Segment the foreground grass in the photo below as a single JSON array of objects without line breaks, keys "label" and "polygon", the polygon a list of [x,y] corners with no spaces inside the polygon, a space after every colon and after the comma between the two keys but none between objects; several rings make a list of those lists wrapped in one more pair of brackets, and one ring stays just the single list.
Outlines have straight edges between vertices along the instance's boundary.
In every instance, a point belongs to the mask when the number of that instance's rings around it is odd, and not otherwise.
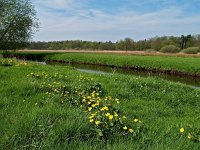
[{"label": "foreground grass", "polygon": [[[155,78],[140,78],[132,76],[116,75],[100,75],[81,73],[72,68],[59,66],[45,66],[33,64],[26,65],[22,62],[21,65],[8,67],[0,66],[0,123],[1,134],[0,139],[0,147],[3,149],[89,149],[151,149],[200,149],[200,143],[187,138],[189,132],[198,134],[200,127],[199,116],[200,112],[199,108],[200,104],[200,91],[183,85],[169,82]],[[108,95],[120,99],[120,110],[129,118],[139,118],[145,126],[141,135],[137,138],[132,138],[128,136],[111,136],[108,140],[101,139],[94,135],[86,113],[80,108],[72,105],[67,101],[62,102],[60,96],[48,96],[41,88],[41,84],[45,81],[38,79],[27,78],[27,75],[33,72],[45,72],[51,74],[59,73],[65,75],[66,79],[57,79],[72,89],[79,86],[78,78],[80,75],[94,79],[95,83],[100,84],[104,95]],[[186,130],[182,133],[178,130],[182,127]]]},{"label": "foreground grass", "polygon": [[96,64],[111,65],[119,67],[126,67],[143,68],[149,70],[156,69],[160,70],[164,70],[179,71],[181,72],[195,75],[196,74],[200,75],[200,58],[186,57],[164,56],[166,57],[160,56],[137,56],[123,55],[103,54],[98,54],[78,53],[69,53],[65,54],[57,54],[49,56],[49,58],[47,55],[46,59],[51,61],[54,60],[70,62],[89,63]]}]

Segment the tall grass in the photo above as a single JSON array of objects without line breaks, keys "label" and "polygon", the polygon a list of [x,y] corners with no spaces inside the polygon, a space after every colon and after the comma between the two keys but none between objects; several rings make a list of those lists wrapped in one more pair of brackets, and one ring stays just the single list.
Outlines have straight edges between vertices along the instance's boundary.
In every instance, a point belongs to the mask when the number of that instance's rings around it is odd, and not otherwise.
[{"label": "tall grass", "polygon": [[[200,149],[200,142],[187,138],[188,134],[193,132],[197,135],[200,128],[199,116],[200,112],[199,108],[200,104],[200,91],[181,84],[177,84],[156,78],[142,78],[133,76],[117,75],[100,75],[84,73],[79,72],[70,67],[58,66],[45,66],[33,64],[22,65],[20,66],[15,65],[7,67],[0,66],[0,116],[0,129],[1,134],[0,139],[0,145],[1,149],[87,149],[151,149]],[[63,74],[66,78],[59,78],[54,80],[64,83],[72,89],[79,86],[78,76],[83,76],[87,78],[93,78],[94,82],[101,85],[103,94],[108,95],[120,99],[119,109],[128,118],[140,118],[144,125],[144,129],[140,137],[134,138],[127,136],[112,136],[106,140],[95,136],[88,119],[87,113],[83,112],[82,108],[71,105],[68,101],[61,102],[61,97],[57,96],[47,96],[46,92],[42,90],[41,86],[45,80],[35,78],[31,79],[26,75],[35,72],[45,72],[49,74]],[[180,133],[179,129],[183,127],[185,129],[185,133]],[[85,85],[87,88],[89,85]]]}]

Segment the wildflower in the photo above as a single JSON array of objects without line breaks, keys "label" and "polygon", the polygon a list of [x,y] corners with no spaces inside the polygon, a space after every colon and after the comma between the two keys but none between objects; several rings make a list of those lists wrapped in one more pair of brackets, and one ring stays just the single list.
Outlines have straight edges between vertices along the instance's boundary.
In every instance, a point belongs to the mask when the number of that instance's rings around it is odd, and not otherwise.
[{"label": "wildflower", "polygon": [[90,123],[94,122],[94,119],[90,119],[89,121]]},{"label": "wildflower", "polygon": [[132,133],[133,133],[133,129],[129,129],[129,132]]},{"label": "wildflower", "polygon": [[107,106],[105,106],[99,110],[103,111],[105,110],[108,111],[109,110]]},{"label": "wildflower", "polygon": [[113,114],[115,115],[113,116],[118,117],[118,114],[116,113]]},{"label": "wildflower", "polygon": [[106,113],[105,116],[108,116],[106,117],[110,116],[110,113]]},{"label": "wildflower", "polygon": [[88,104],[89,105],[92,103],[89,101]]},{"label": "wildflower", "polygon": [[126,119],[126,116],[121,117],[124,119]]},{"label": "wildflower", "polygon": [[94,118],[94,115],[89,116],[89,120],[90,119]]},{"label": "wildflower", "polygon": [[92,107],[95,107],[96,105],[97,104],[93,104]]},{"label": "wildflower", "polygon": [[110,109],[106,106],[102,107],[104,108],[104,110],[108,111]]},{"label": "wildflower", "polygon": [[186,130],[184,128],[180,128],[179,132],[180,130],[180,133],[182,133]]},{"label": "wildflower", "polygon": [[109,118],[111,121],[113,119],[113,115],[109,115],[108,119]]},{"label": "wildflower", "polygon": [[135,123],[139,122],[139,118],[138,120],[137,118],[133,120]]},{"label": "wildflower", "polygon": [[91,111],[92,109],[92,107],[88,107],[88,111]]},{"label": "wildflower", "polygon": [[100,121],[95,121],[96,126],[97,125],[100,124]]},{"label": "wildflower", "polygon": [[124,126],[123,129],[126,130],[128,129],[127,126]]}]

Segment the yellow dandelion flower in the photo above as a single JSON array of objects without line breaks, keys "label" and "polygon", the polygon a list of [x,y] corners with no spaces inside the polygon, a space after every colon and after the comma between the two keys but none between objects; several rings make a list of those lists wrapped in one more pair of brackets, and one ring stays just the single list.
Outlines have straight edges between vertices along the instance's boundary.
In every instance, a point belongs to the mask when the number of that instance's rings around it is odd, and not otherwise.
[{"label": "yellow dandelion flower", "polygon": [[124,126],[123,129],[126,130],[128,129],[127,126]]},{"label": "yellow dandelion flower", "polygon": [[139,120],[139,118],[138,120],[137,118],[133,120],[135,123],[140,121]]},{"label": "yellow dandelion flower", "polygon": [[92,107],[88,107],[88,111],[91,111],[92,109]]},{"label": "yellow dandelion flower", "polygon": [[100,111],[104,111],[104,108],[101,108]]},{"label": "yellow dandelion flower", "polygon": [[106,106],[102,107],[104,108],[104,110],[108,111],[110,109]]},{"label": "yellow dandelion flower", "polygon": [[124,119],[126,119],[126,116],[121,117]]},{"label": "yellow dandelion flower", "polygon": [[113,116],[118,117],[118,114],[116,113],[113,114],[115,115]]},{"label": "yellow dandelion flower", "polygon": [[186,130],[183,128],[184,127],[180,128],[179,132],[180,130],[180,133],[182,133]]},{"label": "yellow dandelion flower", "polygon": [[113,115],[109,115],[108,119],[109,118],[111,121],[113,119]]},{"label": "yellow dandelion flower", "polygon": [[97,104],[93,104],[92,107],[95,107],[96,105]]},{"label": "yellow dandelion flower", "polygon": [[110,116],[110,113],[106,113],[105,116],[108,116],[106,117]]},{"label": "yellow dandelion flower", "polygon": [[96,126],[97,125],[100,124],[100,121],[95,121]]},{"label": "yellow dandelion flower", "polygon": [[89,115],[89,119],[93,119],[94,117],[92,114],[90,117]]},{"label": "yellow dandelion flower", "polygon": [[94,122],[94,119],[90,119],[89,121],[90,123]]},{"label": "yellow dandelion flower", "polygon": [[132,133],[133,133],[133,129],[129,129],[129,132]]}]

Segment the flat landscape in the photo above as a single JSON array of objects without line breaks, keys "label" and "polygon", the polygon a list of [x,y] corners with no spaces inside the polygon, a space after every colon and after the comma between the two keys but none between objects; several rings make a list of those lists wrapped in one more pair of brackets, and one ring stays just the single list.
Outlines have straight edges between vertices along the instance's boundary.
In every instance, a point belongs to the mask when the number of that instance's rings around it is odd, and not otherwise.
[{"label": "flat landscape", "polygon": [[[153,149],[199,149],[200,133],[199,115],[200,97],[200,90],[196,89],[184,84],[171,82],[157,77],[149,77],[145,78],[140,76],[113,74],[98,74],[81,72],[72,67],[56,65],[44,65],[33,62],[23,61],[12,59],[1,58],[0,61],[0,84],[2,85],[0,89],[1,108],[0,117],[0,126],[1,130],[0,145],[1,149],[11,149],[14,147],[17,149],[69,149],[102,149]],[[67,54],[59,54],[47,55],[45,59],[50,59],[54,60],[58,58],[66,61],[71,60],[78,61],[74,58],[79,58],[82,62],[95,60],[95,62],[104,61],[105,54],[88,54],[71,53]],[[113,55],[122,63],[131,58],[135,60],[137,56],[119,56]],[[187,63],[188,59],[176,56],[176,61],[182,61]],[[199,65],[194,66],[193,70],[189,67],[185,65],[187,72],[193,72]],[[199,58],[192,58],[191,62],[199,63]],[[140,56],[139,58],[145,60],[150,56]],[[111,53],[108,58],[113,61]],[[154,56],[161,60],[160,56]],[[181,68],[177,65],[177,70]],[[163,57],[164,61],[167,58]]]},{"label": "flat landscape", "polygon": [[143,1],[123,0],[40,0],[0,0],[0,150],[200,150],[200,36],[199,32],[200,16],[200,4],[195,0],[188,1],[184,0],[147,0]]}]

